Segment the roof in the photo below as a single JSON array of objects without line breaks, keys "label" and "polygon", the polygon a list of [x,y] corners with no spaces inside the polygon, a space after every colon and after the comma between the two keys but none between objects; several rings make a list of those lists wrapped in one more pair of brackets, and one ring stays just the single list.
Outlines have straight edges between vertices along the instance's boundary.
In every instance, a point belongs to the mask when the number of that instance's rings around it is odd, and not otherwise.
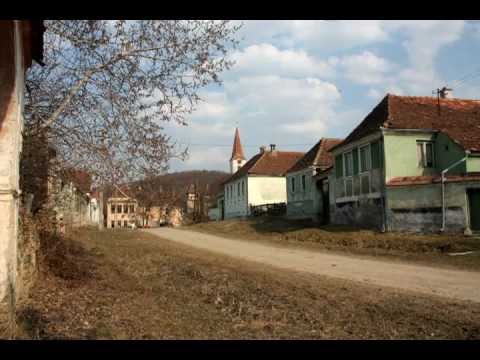
[{"label": "roof", "polygon": [[239,132],[238,128],[236,128],[235,133],[234,142],[232,150],[232,155],[230,160],[245,160],[245,158],[243,150],[240,139]]},{"label": "roof", "polygon": [[266,151],[266,150],[254,156],[236,172],[230,177],[226,179],[223,183],[224,184],[240,178],[249,174],[255,175],[276,176],[284,176],[289,169],[305,154],[301,152],[273,151]]},{"label": "roof", "polygon": [[[390,187],[398,186],[421,185],[425,185],[432,184],[441,183],[441,175],[433,175],[431,176],[417,176],[399,177],[395,177],[389,180],[386,185]],[[480,181],[480,172],[473,173],[458,175],[449,175],[445,177],[445,182],[461,182],[476,181]]]},{"label": "roof", "polygon": [[465,149],[474,152],[480,152],[480,100],[464,99],[439,99],[432,97],[397,96],[396,95],[388,94],[346,138],[342,143],[336,146],[345,145],[361,138],[382,128],[395,129],[428,130],[438,131],[447,135]]},{"label": "roof", "polygon": [[299,171],[312,166],[314,167],[318,167],[322,170],[329,167],[333,164],[333,155],[329,151],[333,146],[337,145],[343,141],[343,139],[329,138],[322,138],[301,158],[287,171],[288,173],[293,172]]}]

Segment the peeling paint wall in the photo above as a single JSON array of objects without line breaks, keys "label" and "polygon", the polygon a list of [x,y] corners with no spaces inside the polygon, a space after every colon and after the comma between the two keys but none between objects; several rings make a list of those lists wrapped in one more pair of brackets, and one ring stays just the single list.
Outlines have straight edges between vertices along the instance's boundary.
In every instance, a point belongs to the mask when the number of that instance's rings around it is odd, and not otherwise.
[{"label": "peeling paint wall", "polygon": [[383,223],[383,211],[382,198],[372,199],[364,198],[354,202],[339,203],[331,206],[332,211],[331,218],[332,223],[346,225],[357,226],[363,228],[374,228],[379,230],[382,229]]},{"label": "peeling paint wall", "polygon": [[[442,223],[442,203],[441,184],[433,184],[431,185],[408,186],[402,187],[388,187],[386,191],[387,197],[387,224],[388,230],[425,232],[440,231]],[[445,183],[446,226],[445,230],[449,232],[463,232],[469,225],[469,213],[467,195],[467,189],[473,189],[480,188],[480,183],[476,182]]]}]

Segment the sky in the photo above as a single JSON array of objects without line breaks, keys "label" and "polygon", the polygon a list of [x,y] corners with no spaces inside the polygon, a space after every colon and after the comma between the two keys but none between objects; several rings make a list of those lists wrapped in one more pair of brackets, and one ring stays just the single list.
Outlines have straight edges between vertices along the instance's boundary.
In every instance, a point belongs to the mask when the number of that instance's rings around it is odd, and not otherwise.
[{"label": "sky", "polygon": [[305,152],[322,137],[345,138],[387,93],[416,96],[434,96],[431,92],[444,86],[453,87],[453,97],[480,99],[480,21],[279,21],[246,21],[237,35],[241,43],[229,56],[236,63],[231,69],[221,74],[222,86],[212,85],[202,90],[201,95],[204,100],[188,119],[188,127],[169,123],[164,129],[181,147],[189,149],[189,157],[186,161],[174,160],[170,162],[170,171],[196,170],[213,170],[228,171],[235,128],[239,128],[241,140],[247,159],[257,154],[261,145],[276,144],[278,150]]}]

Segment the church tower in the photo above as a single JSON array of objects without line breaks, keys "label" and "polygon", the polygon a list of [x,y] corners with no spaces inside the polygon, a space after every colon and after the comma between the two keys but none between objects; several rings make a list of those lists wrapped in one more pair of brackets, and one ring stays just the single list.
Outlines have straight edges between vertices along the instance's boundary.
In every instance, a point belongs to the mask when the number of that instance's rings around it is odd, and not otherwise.
[{"label": "church tower", "polygon": [[232,154],[230,161],[230,169],[232,174],[236,172],[239,168],[243,166],[246,162],[245,155],[244,157],[243,149],[241,144],[240,139],[238,128],[236,128],[235,133],[234,141],[233,145]]}]

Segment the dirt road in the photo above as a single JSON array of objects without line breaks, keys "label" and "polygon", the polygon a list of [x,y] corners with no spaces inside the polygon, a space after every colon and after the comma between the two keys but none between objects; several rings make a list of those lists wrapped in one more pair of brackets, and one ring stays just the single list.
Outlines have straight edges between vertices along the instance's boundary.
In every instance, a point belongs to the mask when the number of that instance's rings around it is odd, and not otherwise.
[{"label": "dirt road", "polygon": [[240,240],[233,240],[192,231],[166,228],[144,230],[162,238],[234,257],[287,269],[312,273],[322,275],[395,288],[456,299],[480,302],[480,272],[475,272],[443,269],[431,267],[367,259],[320,252],[277,247]]}]

